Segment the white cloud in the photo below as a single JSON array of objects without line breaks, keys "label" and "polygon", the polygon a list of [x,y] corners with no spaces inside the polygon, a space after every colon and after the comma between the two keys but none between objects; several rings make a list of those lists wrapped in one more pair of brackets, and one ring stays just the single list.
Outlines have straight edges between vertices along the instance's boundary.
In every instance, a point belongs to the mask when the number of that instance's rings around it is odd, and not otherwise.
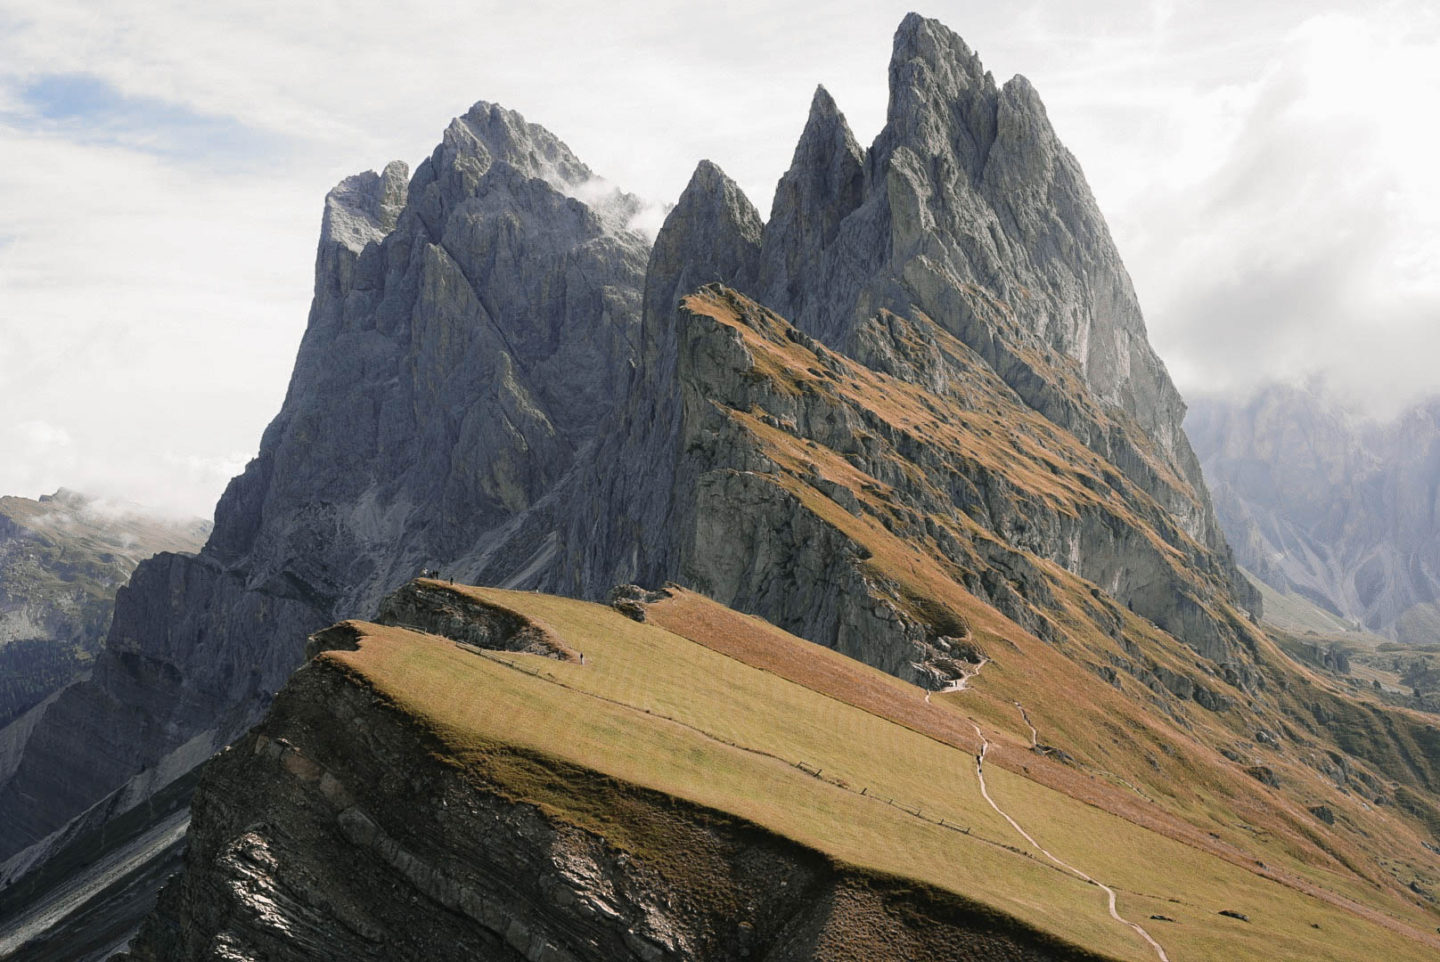
[{"label": "white cloud", "polygon": [[1153,338],[1186,392],[1242,391],[1268,380],[1324,376],[1333,389],[1379,414],[1440,387],[1428,359],[1440,352],[1440,273],[1435,255],[1440,215],[1440,194],[1428,165],[1440,142],[1425,105],[1440,103],[1440,68],[1433,30],[1396,33],[1393,24],[1333,13],[1311,17],[1290,32],[1255,81],[1218,88],[1190,101],[1191,110],[1172,116],[1182,142],[1198,144],[1125,211],[1121,234],[1146,301]]},{"label": "white cloud", "polygon": [[[0,193],[15,242],[0,248],[0,378],[7,422],[41,422],[60,426],[71,439],[66,460],[33,445],[0,461],[0,491],[33,494],[63,485],[95,491],[108,475],[130,477],[135,489],[113,493],[150,504],[142,477],[148,472],[156,485],[171,483],[158,453],[173,445],[210,457],[256,443],[284,388],[302,324],[319,204],[288,185],[213,177],[122,148],[71,143],[55,137],[1,129],[9,162],[0,167]],[[223,483],[210,479],[182,497],[185,511],[207,514]]]}]

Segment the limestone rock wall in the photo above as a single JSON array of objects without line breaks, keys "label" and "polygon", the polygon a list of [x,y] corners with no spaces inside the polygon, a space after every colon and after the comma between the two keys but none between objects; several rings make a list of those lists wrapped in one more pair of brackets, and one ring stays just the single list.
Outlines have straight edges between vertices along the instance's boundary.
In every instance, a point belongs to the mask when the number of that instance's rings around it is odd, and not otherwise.
[{"label": "limestone rock wall", "polygon": [[[1035,631],[1046,632],[1044,583],[1025,568],[1037,558],[1089,578],[1216,660],[1242,656],[1216,598],[1255,607],[1254,593],[1235,571],[1179,422],[1182,404],[1149,346],[1129,282],[1074,160],[1057,141],[1035,93],[1021,77],[998,87],[959,38],[936,22],[909,16],[896,34],[887,125],[869,150],[859,148],[831,98],[820,90],[767,224],[715,164],[702,163],[653,246],[627,226],[640,204],[618,191],[598,196],[595,178],[554,135],[497,106],[481,103],[453,122],[408,182],[403,164],[347,179],[326,200],[312,311],[286,399],[252,462],[219,501],[212,539],[198,558],[171,556],[146,564],[117,603],[114,626],[92,679],[65,692],[26,731],[20,760],[0,786],[0,858],[20,856],[85,813],[119,811],[246,729],[302,657],[298,638],[343,614],[370,613],[383,594],[428,567],[463,579],[604,598],[614,583],[680,580],[905,676],[938,682],[930,656],[946,635],[904,614],[893,587],[866,574],[857,548],[765,480],[774,464],[728,413],[782,405],[784,365],[758,371],[731,330],[686,316],[679,299],[716,280],[789,318],[818,370],[842,356],[949,398],[1004,396],[1020,415],[1037,414],[1112,468],[1098,484],[1127,502],[1126,514],[1075,511],[1011,496],[1003,468],[933,462],[914,433],[885,432],[858,407],[811,398],[783,410],[797,438],[822,443],[893,484],[902,536],[929,539],[944,557],[975,557],[971,590]],[[966,370],[934,362],[931,342],[942,334],[965,346]],[[989,533],[956,537],[960,516]],[[950,514],[929,531],[919,509]]]}]

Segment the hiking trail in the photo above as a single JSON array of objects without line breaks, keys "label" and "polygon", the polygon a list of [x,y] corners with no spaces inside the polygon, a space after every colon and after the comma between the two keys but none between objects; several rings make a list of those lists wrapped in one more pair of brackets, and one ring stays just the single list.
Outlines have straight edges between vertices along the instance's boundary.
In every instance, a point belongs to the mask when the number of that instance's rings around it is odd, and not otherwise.
[{"label": "hiking trail", "polygon": [[1053,863],[1089,884],[1096,885],[1107,893],[1109,914],[1115,920],[1133,929],[1154,949],[1161,962],[1170,962],[1164,948],[1141,926],[1123,917],[1117,911],[1116,893],[1113,889],[1059,858],[1040,845],[1020,824],[999,806],[989,794],[983,770],[983,763],[989,747],[989,743],[979,726],[972,721],[972,726],[981,741],[981,752],[976,758],[976,771],[982,795],[994,810],[1003,818],[1032,846]]}]

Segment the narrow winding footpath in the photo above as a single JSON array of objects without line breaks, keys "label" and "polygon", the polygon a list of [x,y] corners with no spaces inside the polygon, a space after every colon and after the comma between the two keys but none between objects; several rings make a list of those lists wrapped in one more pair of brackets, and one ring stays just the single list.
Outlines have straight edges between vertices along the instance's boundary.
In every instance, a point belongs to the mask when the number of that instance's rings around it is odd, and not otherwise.
[{"label": "narrow winding footpath", "polygon": [[972,721],[972,726],[981,741],[981,752],[976,758],[976,771],[982,795],[990,806],[1014,828],[1021,836],[1050,861],[1083,881],[1097,886],[1107,893],[1109,914],[1115,920],[1133,929],[1154,949],[1161,962],[1170,962],[1164,948],[1141,926],[1122,917],[1117,911],[1116,894],[1113,889],[1057,857],[1043,847],[1013,818],[998,805],[989,794],[983,770],[983,763],[989,747],[989,743],[979,726]]},{"label": "narrow winding footpath", "polygon": [[1031,748],[1039,748],[1038,737],[1038,732],[1032,722],[1024,706],[1019,702],[1015,700],[1014,704],[1020,713],[1031,734]]},{"label": "narrow winding footpath", "polygon": [[[989,750],[989,742],[978,725],[972,719],[970,722],[981,742],[981,751],[976,757],[976,773],[982,795],[988,804],[1020,835],[1034,848],[1057,866],[1089,884],[1099,887],[1107,893],[1109,915],[1115,920],[1131,928],[1152,947],[1161,962],[1170,962],[1166,951],[1142,926],[1123,917],[1117,912],[1117,897],[1113,889],[1059,858],[1040,845],[1021,825],[998,805],[989,793],[983,770],[984,759]],[[970,681],[977,675],[986,662],[982,660],[972,671],[964,672],[961,677],[939,693],[945,693],[966,690]],[[1030,731],[1032,748],[1038,746],[1038,733],[1022,704],[1016,701],[1015,705]],[[925,701],[930,703],[932,692],[926,692]]]}]

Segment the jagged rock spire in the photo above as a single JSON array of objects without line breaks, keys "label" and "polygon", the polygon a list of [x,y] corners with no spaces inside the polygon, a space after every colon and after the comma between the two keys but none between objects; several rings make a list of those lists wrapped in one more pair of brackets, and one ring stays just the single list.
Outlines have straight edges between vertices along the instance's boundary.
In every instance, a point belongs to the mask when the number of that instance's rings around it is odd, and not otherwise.
[{"label": "jagged rock spire", "polygon": [[824,240],[832,239],[839,221],[863,199],[865,156],[830,93],[821,85],[815,89],[806,123],[796,147],[789,168],[778,184],[771,214],[772,218],[798,212],[804,227],[807,212],[820,217],[819,236]]},{"label": "jagged rock spire", "polygon": [[[36,726],[21,761],[0,780],[0,858],[6,858],[88,811],[96,821],[122,812],[249,725],[271,693],[300,661],[304,635],[346,611],[369,610],[375,599],[428,564],[451,570],[468,551],[484,555],[496,533],[564,476],[622,394],[634,360],[646,242],[576,195],[594,176],[556,137],[512,111],[482,102],[455,120],[407,185],[404,164],[346,179],[327,198],[316,269],[315,300],[284,405],[261,441],[259,454],[220,499],[213,538],[199,556],[160,555],[139,566],[117,605],[111,634],[91,679],[69,687]],[[535,542],[525,542],[511,571],[537,566]]]},{"label": "jagged rock spire", "polygon": [[755,208],[738,185],[710,160],[700,160],[684,192],[665,220],[653,246],[647,270],[644,313],[648,323],[653,316],[667,325],[680,297],[705,284],[715,282],[744,286],[753,275],[759,258],[764,224]]},{"label": "jagged rock spire", "polygon": [[835,241],[842,221],[863,202],[865,194],[865,155],[827,89],[819,85],[814,93],[807,121],[789,167],[778,183],[764,240],[764,290],[756,292],[768,303],[785,304],[794,313],[804,312],[807,291],[824,272],[818,255]]},{"label": "jagged rock spire", "polygon": [[961,170],[978,177],[994,133],[995,82],[976,55],[960,37],[939,22],[910,13],[896,31],[889,71],[889,96],[886,127],[876,145],[882,163],[897,146],[907,146],[923,155],[943,152],[953,156]]},{"label": "jagged rock spire", "polygon": [[561,190],[590,181],[594,176],[590,169],[574,155],[564,143],[543,127],[527,122],[521,114],[496,104],[480,101],[451,122],[436,153],[453,152],[468,155],[481,167],[480,173],[494,163],[506,163],[528,176],[542,179]]},{"label": "jagged rock spire", "polygon": [[358,255],[369,242],[379,242],[394,226],[407,198],[409,169],[405,162],[396,160],[388,164],[381,173],[369,171],[346,178],[327,194],[321,230],[321,244],[334,241]]}]

